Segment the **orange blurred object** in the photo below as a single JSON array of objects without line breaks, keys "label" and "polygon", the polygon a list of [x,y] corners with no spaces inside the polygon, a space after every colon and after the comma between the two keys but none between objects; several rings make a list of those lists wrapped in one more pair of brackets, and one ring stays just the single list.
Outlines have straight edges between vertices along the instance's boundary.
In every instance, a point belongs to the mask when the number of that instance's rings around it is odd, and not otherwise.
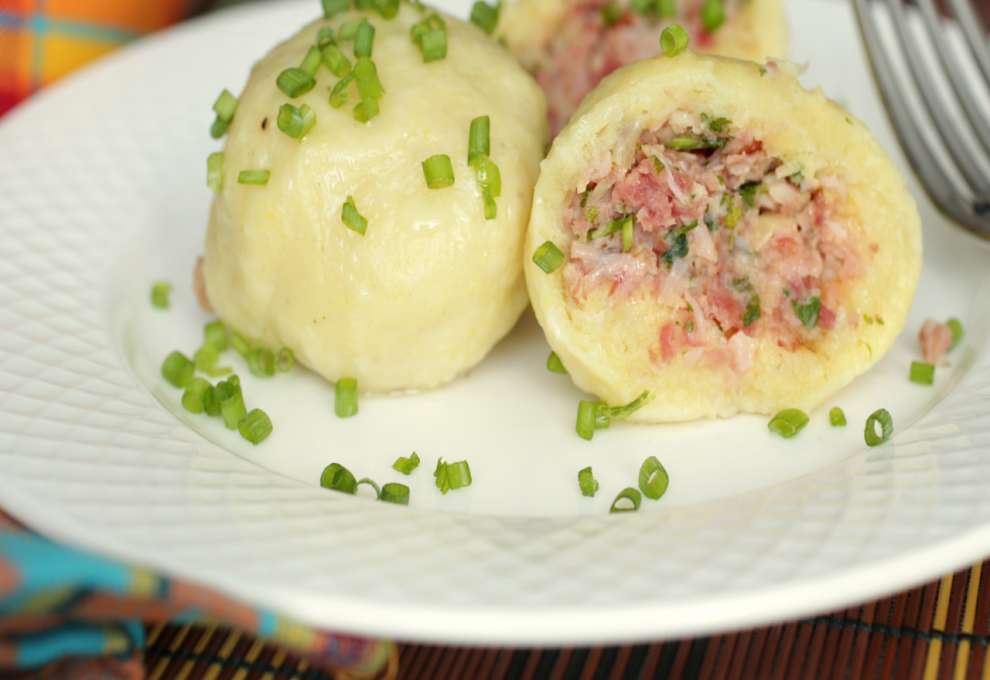
[{"label": "orange blurred object", "polygon": [[147,33],[163,28],[184,18],[199,8],[203,0],[26,0],[0,0],[0,115],[37,90],[57,80],[71,71],[108,52]]}]

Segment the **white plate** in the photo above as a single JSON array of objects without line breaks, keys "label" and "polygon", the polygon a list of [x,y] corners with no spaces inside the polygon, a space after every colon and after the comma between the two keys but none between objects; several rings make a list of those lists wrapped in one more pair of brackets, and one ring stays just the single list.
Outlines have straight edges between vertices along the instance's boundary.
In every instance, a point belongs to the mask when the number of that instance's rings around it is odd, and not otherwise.
[{"label": "white plate", "polygon": [[[195,350],[205,318],[196,308],[190,284],[191,263],[200,249],[210,195],[203,185],[211,102],[222,87],[240,88],[252,60],[317,13],[317,0],[250,6],[191,23],[111,57],[26,104],[0,125],[0,505],[58,539],[209,584],[240,598],[327,628],[372,635],[466,643],[541,644],[614,641],[690,635],[809,614],[908,586],[984,557],[990,550],[990,361],[986,310],[990,249],[945,223],[919,194],[926,228],[926,271],[908,330],[883,362],[836,398],[851,419],[845,431],[828,427],[824,408],[795,442],[773,438],[761,417],[665,427],[614,426],[586,444],[572,432],[578,393],[565,378],[543,370],[547,348],[530,317],[469,377],[433,394],[363,400],[359,417],[346,421],[333,418],[330,387],[304,372],[262,383],[240,368],[249,402],[268,409],[277,430],[265,444],[254,449],[214,421],[186,414],[157,372],[170,349]],[[847,103],[893,149],[845,4],[808,1],[790,7],[798,56],[813,63],[807,78]],[[380,482],[399,479],[390,463],[414,449],[425,461],[410,479],[412,507],[401,508],[319,489],[322,466],[335,460]],[[924,317],[964,319],[968,338],[931,389],[910,384],[905,373],[917,350],[914,334]],[[671,472],[670,492],[635,515],[609,516],[608,505],[622,487],[635,484],[639,463],[656,454]],[[473,487],[441,496],[431,483],[435,457],[471,461]],[[892,410],[898,429],[893,443],[870,451],[863,446],[863,419],[880,405]],[[176,283],[171,312],[156,312],[148,304],[149,284],[158,278]],[[590,463],[603,486],[597,499],[578,494],[575,472]]]}]

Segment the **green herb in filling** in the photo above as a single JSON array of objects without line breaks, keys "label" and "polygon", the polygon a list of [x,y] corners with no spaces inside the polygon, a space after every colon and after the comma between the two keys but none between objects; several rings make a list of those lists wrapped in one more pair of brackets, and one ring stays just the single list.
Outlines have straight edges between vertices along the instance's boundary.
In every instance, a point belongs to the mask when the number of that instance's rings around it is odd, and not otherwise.
[{"label": "green herb in filling", "polygon": [[808,330],[813,329],[817,326],[819,318],[821,303],[819,297],[816,296],[803,303],[796,300],[792,301],[792,306],[796,315],[802,323]]}]

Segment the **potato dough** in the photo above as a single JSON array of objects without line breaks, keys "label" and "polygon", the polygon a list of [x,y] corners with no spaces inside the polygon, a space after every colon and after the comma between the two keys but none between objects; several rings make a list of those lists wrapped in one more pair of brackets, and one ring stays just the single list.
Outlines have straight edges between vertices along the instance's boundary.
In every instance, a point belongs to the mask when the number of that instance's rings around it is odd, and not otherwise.
[{"label": "potato dough", "polygon": [[[523,240],[534,186],[547,135],[544,98],[537,85],[504,50],[475,27],[446,16],[449,49],[447,58],[426,65],[410,37],[410,27],[424,16],[404,2],[397,18],[388,21],[373,13],[352,12],[311,24],[255,64],[227,138],[223,188],[214,201],[206,242],[204,273],[209,300],[220,317],[240,332],[269,347],[291,347],[300,362],[333,382],[342,377],[357,377],[362,391],[385,392],[436,387],[473,368],[515,323],[527,304],[521,265]],[[329,105],[329,89],[338,81],[324,65],[317,74],[317,87],[290,102],[316,111],[317,125],[300,141],[287,136],[276,125],[280,105],[290,101],[275,85],[282,70],[299,65],[324,25],[338,26],[365,15],[376,29],[373,56],[384,90],[379,115],[363,125],[351,115],[358,96],[353,85],[348,103],[338,110]],[[486,115],[491,117],[491,158],[501,168],[502,184],[497,220],[485,221],[482,195],[467,159],[470,120]],[[436,154],[449,154],[457,181],[452,187],[434,190],[427,188],[421,162]],[[364,237],[342,224],[340,211],[349,195],[369,224]],[[238,184],[238,172],[248,169],[270,169],[267,187]],[[353,60],[351,43],[342,43],[346,55]]]},{"label": "potato dough", "polygon": [[[904,326],[921,270],[920,220],[913,201],[895,167],[864,126],[819,91],[807,91],[781,68],[686,52],[674,58],[659,57],[628,66],[608,78],[591,94],[555,141],[538,181],[526,246],[526,277],[534,310],[548,340],[578,386],[617,406],[649,389],[656,397],[630,420],[664,422],[747,413],[769,414],[786,407],[814,408],[881,358]],[[625,202],[648,206],[635,213],[634,240],[619,247],[619,234],[584,233],[591,226],[601,229]],[[570,259],[549,275],[529,258],[546,241],[553,241]],[[710,176],[712,165],[726,168],[724,176]]]},{"label": "potato dough", "polygon": [[[513,53],[540,81],[548,96],[553,132],[562,127],[583,97],[609,72],[628,63],[659,53],[659,37],[662,26],[671,21],[647,20],[631,9],[627,0],[617,2],[626,9],[626,19],[609,28],[602,28],[601,9],[607,4],[605,0],[507,0],[503,6],[498,32]],[[683,23],[693,34],[691,45],[699,51],[761,62],[768,58],[786,58],[788,54],[787,29],[782,0],[730,0],[726,5],[738,5],[738,9],[730,8],[726,22],[711,34],[704,33],[698,13],[701,1],[679,0],[677,4],[686,14],[674,20]],[[547,57],[551,45],[555,46],[559,59]]]}]

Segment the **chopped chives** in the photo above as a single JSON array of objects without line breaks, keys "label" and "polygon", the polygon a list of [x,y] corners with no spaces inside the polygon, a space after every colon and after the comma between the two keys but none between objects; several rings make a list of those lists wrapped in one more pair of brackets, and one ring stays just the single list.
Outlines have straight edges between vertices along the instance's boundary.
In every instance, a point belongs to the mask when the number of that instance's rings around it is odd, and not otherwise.
[{"label": "chopped chives", "polygon": [[194,355],[193,359],[196,369],[213,377],[217,377],[226,376],[233,371],[228,367],[217,367],[221,350],[215,346],[207,343],[198,349]]},{"label": "chopped chives", "polygon": [[490,156],[490,117],[486,115],[474,118],[470,124],[469,133],[468,162],[472,163],[478,158]]},{"label": "chopped chives", "polygon": [[674,57],[678,55],[686,49],[688,45],[688,35],[684,28],[678,24],[673,24],[662,31],[660,39],[660,45],[664,54],[669,57]]},{"label": "chopped chives", "polygon": [[211,386],[203,395],[203,405],[205,414],[212,417],[221,415],[221,409],[219,397],[216,387]]},{"label": "chopped chives", "polygon": [[551,241],[546,241],[536,249],[532,258],[534,263],[547,274],[555,273],[563,264],[565,260],[565,254]]},{"label": "chopped chives", "polygon": [[601,429],[609,429],[611,422],[610,410],[607,404],[600,402],[594,402],[594,425],[596,430]]},{"label": "chopped chives", "polygon": [[235,331],[231,330],[229,338],[230,347],[233,349],[246,360],[251,350],[251,345],[244,337]]},{"label": "chopped chives", "polygon": [[707,148],[709,144],[706,140],[700,137],[689,135],[680,135],[672,138],[665,144],[669,148],[678,151],[688,151]]},{"label": "chopped chives", "polygon": [[204,335],[204,345],[209,345],[214,347],[219,351],[224,351],[227,347],[228,343],[227,336],[227,330],[222,321],[217,320],[206,324],[203,331]]},{"label": "chopped chives", "polygon": [[466,460],[452,463],[446,463],[440,458],[434,473],[436,487],[445,495],[448,491],[466,487],[472,484],[472,477],[469,465]]},{"label": "chopped chives", "polygon": [[408,505],[409,501],[410,491],[409,487],[400,483],[391,482],[386,484],[382,487],[379,499],[384,502],[402,505]]},{"label": "chopped chives", "polygon": [[304,104],[298,108],[289,103],[285,103],[280,107],[277,119],[278,128],[291,138],[300,139],[308,133],[316,124],[316,114],[308,105]]},{"label": "chopped chives", "polygon": [[224,162],[225,158],[224,152],[212,152],[207,159],[207,185],[215,194],[222,189],[223,183]]},{"label": "chopped chives", "polygon": [[316,75],[322,62],[322,54],[320,50],[317,46],[311,46],[307,52],[299,68],[313,78]]},{"label": "chopped chives", "polygon": [[341,219],[345,226],[362,235],[365,234],[368,224],[366,219],[358,212],[352,195],[348,197],[342,208]]},{"label": "chopped chives", "polygon": [[501,196],[501,191],[502,187],[500,170],[497,165],[487,156],[475,157],[472,166],[475,169],[477,180],[482,189],[495,199]]},{"label": "chopped chives", "polygon": [[587,441],[592,440],[596,427],[597,403],[584,400],[580,400],[578,406],[576,424],[576,431],[579,436]]},{"label": "chopped chives", "polygon": [[582,495],[588,497],[594,497],[599,489],[599,482],[593,477],[592,467],[589,466],[582,469],[578,472],[578,482]]},{"label": "chopped chives", "polygon": [[278,352],[276,356],[276,367],[279,372],[288,372],[292,370],[295,365],[295,357],[293,351],[287,347],[283,347]]},{"label": "chopped chives", "polygon": [[793,310],[798,318],[807,329],[813,329],[817,326],[819,318],[821,302],[819,297],[816,296],[811,298],[806,302],[802,303],[795,300],[792,303]]},{"label": "chopped chives", "polygon": [[646,497],[652,500],[658,500],[663,496],[669,485],[669,475],[658,459],[654,456],[649,456],[642,464],[640,469],[638,482],[639,488]]},{"label": "chopped chives", "polygon": [[384,91],[378,76],[376,65],[370,58],[364,57],[359,57],[354,65],[353,72],[358,88],[359,94],[363,100],[376,100],[380,99]]},{"label": "chopped chives", "polygon": [[485,220],[493,220],[497,218],[497,204],[494,197],[493,197],[488,189],[482,189],[483,209]]},{"label": "chopped chives", "polygon": [[356,489],[362,485],[366,485],[371,487],[374,491],[376,500],[380,499],[381,495],[381,489],[378,484],[369,478],[363,478],[356,483]]},{"label": "chopped chives", "polygon": [[170,294],[172,290],[172,286],[169,282],[160,281],[154,283],[151,289],[150,298],[152,306],[158,309],[168,309],[170,305]]},{"label": "chopped chives", "polygon": [[217,119],[229,124],[234,118],[238,104],[237,98],[225,88],[218,97],[213,105],[213,111],[216,113]]},{"label": "chopped chives", "polygon": [[194,378],[186,387],[181,399],[182,406],[189,412],[196,414],[203,413],[205,409],[204,401],[208,392],[213,389],[211,384],[206,380],[202,378]]},{"label": "chopped chives", "polygon": [[829,419],[831,427],[843,427],[847,425],[847,420],[844,411],[839,407],[833,407],[829,412]]},{"label": "chopped chives", "polygon": [[619,217],[613,220],[608,224],[593,230],[588,235],[589,240],[595,240],[595,239],[609,236],[617,232],[622,232],[626,227],[627,222],[630,226],[634,225],[635,220],[635,216],[630,214]]},{"label": "chopped chives", "polygon": [[191,360],[179,351],[172,351],[165,359],[161,367],[161,374],[164,379],[176,388],[183,388],[187,386],[193,378],[195,373],[195,365]]},{"label": "chopped chives", "polygon": [[606,27],[614,26],[622,18],[623,10],[614,0],[600,8],[600,16],[603,23]]},{"label": "chopped chives", "polygon": [[354,79],[353,70],[349,74],[336,83],[331,91],[330,100],[331,107],[340,108],[347,102],[348,98],[347,88]]},{"label": "chopped chives", "polygon": [[246,185],[266,186],[270,178],[270,170],[259,169],[257,170],[242,170],[238,175],[238,183]]},{"label": "chopped chives", "polygon": [[350,378],[341,378],[336,382],[335,389],[335,414],[340,418],[348,418],[357,414],[359,409],[358,402],[358,384],[356,379]]},{"label": "chopped chives", "polygon": [[422,168],[427,186],[431,189],[440,189],[452,186],[455,181],[454,173],[450,157],[445,154],[439,154],[430,157],[422,162]]},{"label": "chopped chives", "polygon": [[627,487],[617,495],[610,508],[610,513],[620,513],[637,511],[640,507],[642,499],[640,492],[636,489],[632,487]]},{"label": "chopped chives", "polygon": [[296,67],[292,67],[281,72],[276,81],[277,87],[287,96],[291,98],[296,98],[312,90],[316,83],[315,79],[311,74],[300,68]]},{"label": "chopped chives", "polygon": [[447,44],[446,23],[438,14],[432,13],[412,26],[410,33],[412,41],[419,48],[425,64],[445,58],[447,53]]},{"label": "chopped chives", "polygon": [[361,23],[367,21],[364,19],[353,19],[341,24],[338,30],[338,39],[345,42],[354,40],[356,36]]},{"label": "chopped chives", "polygon": [[567,374],[567,371],[560,358],[555,352],[551,351],[547,359],[546,366],[547,370],[554,373],[563,374]]},{"label": "chopped chives", "polygon": [[348,494],[353,494],[356,492],[357,482],[353,474],[345,467],[337,463],[332,463],[323,470],[320,479],[320,487]]},{"label": "chopped chives", "polygon": [[365,19],[358,27],[354,41],[354,55],[359,58],[364,57],[370,58],[373,53],[373,47],[375,35],[375,27]]},{"label": "chopped chives", "polygon": [[955,318],[951,318],[946,323],[952,335],[952,343],[950,347],[950,350],[955,348],[964,337],[964,329],[961,321]]},{"label": "chopped chives", "polygon": [[648,17],[654,15],[657,11],[657,7],[656,0],[630,0],[629,5],[635,11],[640,14]]},{"label": "chopped chives", "polygon": [[934,384],[935,372],[936,367],[932,363],[913,361],[910,367],[909,378],[911,382],[921,385],[930,386]]},{"label": "chopped chives", "polygon": [[[866,422],[864,434],[865,441],[868,446],[873,447],[880,445],[886,442],[891,438],[893,431],[893,420],[891,414],[885,409],[879,409],[870,415]],[[879,425],[880,431],[876,431]]]},{"label": "chopped chives", "polygon": [[335,43],[335,35],[333,27],[329,26],[324,26],[319,29],[316,42],[317,47],[322,50],[326,47]]},{"label": "chopped chives", "polygon": [[255,408],[238,422],[238,429],[242,437],[254,445],[258,445],[268,437],[273,431],[273,425],[268,415],[263,410]]},{"label": "chopped chives", "polygon": [[341,49],[336,44],[329,44],[323,48],[321,53],[323,61],[329,71],[339,78],[343,78],[351,72],[352,68],[350,60],[346,57]]},{"label": "chopped chives", "polygon": [[216,118],[212,124],[210,130],[210,134],[213,139],[219,139],[225,135],[231,123],[223,121],[218,118]]},{"label": "chopped chives", "polygon": [[260,377],[273,377],[276,371],[275,364],[275,357],[273,352],[266,348],[255,348],[248,353],[246,358],[249,370],[254,375]]},{"label": "chopped chives", "polygon": [[350,0],[321,0],[324,17],[328,19],[345,12],[349,10],[351,5]]},{"label": "chopped chives", "polygon": [[416,452],[414,452],[408,457],[398,457],[392,466],[393,469],[407,476],[411,474],[420,464],[420,458]]},{"label": "chopped chives", "polygon": [[652,398],[652,394],[648,391],[644,391],[633,400],[625,405],[614,407],[606,407],[609,417],[615,419],[624,419],[633,414],[649,402]]},{"label": "chopped chives", "polygon": [[492,6],[480,0],[473,4],[470,15],[470,22],[482,29],[486,34],[492,34],[496,28],[499,18],[499,4]]},{"label": "chopped chives", "polygon": [[723,0],[703,0],[701,8],[701,17],[703,25],[706,31],[710,33],[715,31],[725,22],[725,10]]},{"label": "chopped chives", "polygon": [[432,29],[422,35],[418,43],[423,59],[424,64],[442,60],[447,56],[448,48],[446,29]]},{"label": "chopped chives", "polygon": [[377,99],[365,99],[358,103],[354,108],[353,113],[355,120],[362,123],[366,123],[375,117],[380,111]]},{"label": "chopped chives", "polygon": [[633,248],[635,233],[635,224],[634,219],[627,219],[622,222],[621,235],[621,248],[622,252],[629,252]]},{"label": "chopped chives", "polygon": [[784,409],[778,413],[769,421],[768,426],[770,431],[784,438],[794,438],[808,424],[809,418],[806,413],[798,409]]},{"label": "chopped chives", "polygon": [[217,385],[221,413],[226,428],[232,430],[237,429],[239,423],[247,414],[239,378],[235,375]]},{"label": "chopped chives", "polygon": [[399,11],[400,0],[371,0],[374,7],[385,20],[390,20],[396,17]]}]

